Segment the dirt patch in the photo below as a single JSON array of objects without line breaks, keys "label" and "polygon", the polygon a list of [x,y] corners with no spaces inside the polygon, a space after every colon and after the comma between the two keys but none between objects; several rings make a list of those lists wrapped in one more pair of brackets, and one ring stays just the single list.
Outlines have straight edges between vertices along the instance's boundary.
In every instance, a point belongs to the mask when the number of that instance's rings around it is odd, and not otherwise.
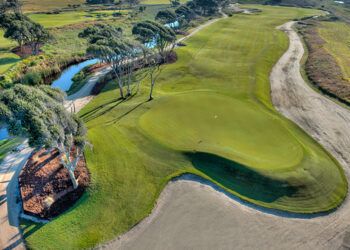
[{"label": "dirt patch", "polygon": [[300,23],[298,26],[300,32],[303,36],[309,52],[309,55],[305,65],[305,70],[307,75],[313,84],[318,88],[324,93],[332,97],[337,99],[342,102],[350,105],[350,82],[343,78],[341,69],[332,55],[330,55],[324,47],[325,42],[318,33],[318,26],[321,25],[319,22],[313,21],[307,21],[309,22]]},{"label": "dirt patch", "polygon": [[[25,58],[29,56],[31,56],[33,55],[33,51],[30,45],[23,45],[22,48],[20,47],[19,46],[11,50],[13,53],[21,57],[21,58]],[[37,54],[41,54],[44,52],[40,49],[43,45],[44,44],[40,44],[39,47],[39,53]]]},{"label": "dirt patch", "polygon": [[86,163],[84,157],[81,158],[75,171],[75,175],[78,179],[79,187],[74,191],[68,172],[60,162],[60,154],[57,149],[46,151],[45,149],[41,149],[30,156],[27,163],[24,167],[20,174],[19,179],[20,188],[24,212],[27,214],[36,216],[41,218],[50,219],[62,213],[71,207],[83,194],[90,181],[90,176],[86,167]]}]

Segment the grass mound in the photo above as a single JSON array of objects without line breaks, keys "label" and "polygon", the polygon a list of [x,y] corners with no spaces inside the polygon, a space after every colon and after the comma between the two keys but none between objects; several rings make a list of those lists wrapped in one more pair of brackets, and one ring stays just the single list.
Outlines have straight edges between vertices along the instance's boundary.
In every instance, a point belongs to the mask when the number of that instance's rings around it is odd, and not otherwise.
[{"label": "grass mound", "polygon": [[177,49],[179,59],[175,64],[167,65],[159,79],[155,101],[147,102],[148,87],[149,81],[145,82],[141,93],[126,102],[118,99],[117,85],[111,82],[80,114],[87,123],[89,140],[95,147],[85,153],[93,184],[76,207],[45,226],[24,224],[24,233],[29,247],[59,249],[63,246],[68,249],[89,248],[125,232],[150,213],[160,192],[170,179],[183,173],[192,173],[208,179],[241,198],[262,206],[301,213],[313,213],[333,209],[341,203],[347,193],[347,182],[339,165],[328,153],[295,125],[279,115],[272,106],[270,99],[269,73],[274,64],[288,47],[288,39],[284,33],[274,28],[289,20],[318,13],[316,10],[291,8],[259,6],[264,11],[256,15],[239,15],[219,21],[201,31],[186,42],[188,46]]}]

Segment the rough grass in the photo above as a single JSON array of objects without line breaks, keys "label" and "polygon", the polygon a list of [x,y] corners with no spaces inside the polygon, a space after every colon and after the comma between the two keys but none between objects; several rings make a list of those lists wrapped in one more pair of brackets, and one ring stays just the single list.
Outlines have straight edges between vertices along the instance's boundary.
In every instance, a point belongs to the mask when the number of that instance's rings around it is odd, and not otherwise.
[{"label": "rough grass", "polygon": [[210,180],[243,199],[266,207],[301,213],[311,213],[329,210],[338,206],[347,194],[347,184],[343,172],[336,161],[325,152],[322,148],[295,125],[277,114],[270,101],[269,73],[272,67],[288,46],[288,39],[284,33],[274,28],[290,19],[315,14],[315,10],[259,6],[264,12],[258,15],[239,15],[217,22],[198,33],[187,42],[187,46],[178,49],[179,60],[175,64],[167,65],[158,82],[155,101],[147,102],[148,81],[144,82],[142,91],[130,100],[122,102],[119,98],[116,83],[110,83],[80,114],[87,124],[89,141],[93,144],[93,148],[86,151],[86,157],[92,178],[92,186],[74,208],[45,226],[25,222],[23,226],[25,239],[31,249],[68,249],[89,248],[125,232],[150,213],[160,192],[171,178],[182,173],[194,173]]},{"label": "rough grass", "polygon": [[347,40],[350,36],[350,30],[345,23],[337,22],[333,23],[327,22],[308,21],[308,25],[299,27],[304,38],[308,51],[308,57],[305,64],[305,71],[308,77],[314,85],[326,94],[337,99],[342,102],[350,105],[350,80],[349,76],[350,72],[348,68],[350,65],[350,61],[348,57],[350,55],[349,40]]}]

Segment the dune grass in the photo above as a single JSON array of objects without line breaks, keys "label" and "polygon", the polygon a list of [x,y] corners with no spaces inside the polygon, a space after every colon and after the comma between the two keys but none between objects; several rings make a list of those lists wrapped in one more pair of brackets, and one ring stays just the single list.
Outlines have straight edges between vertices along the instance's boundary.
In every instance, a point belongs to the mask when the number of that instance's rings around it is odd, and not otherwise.
[{"label": "dune grass", "polygon": [[344,78],[350,81],[350,27],[348,23],[342,22],[322,22],[322,25],[320,25],[318,30],[320,35],[325,41],[324,48],[335,58],[342,70]]},{"label": "dune grass", "polygon": [[257,15],[239,15],[221,20],[199,32],[186,42],[187,46],[177,49],[179,59],[176,63],[166,66],[159,79],[155,95],[156,99],[147,103],[148,81],[144,82],[141,92],[128,101],[119,100],[116,83],[109,83],[102,93],[79,113],[87,124],[89,140],[94,148],[86,150],[86,158],[92,178],[92,185],[80,201],[68,212],[44,226],[27,222],[23,222],[24,235],[30,249],[70,249],[89,248],[125,232],[150,213],[159,194],[170,179],[183,173],[194,173],[210,180],[243,199],[265,207],[300,213],[313,213],[333,209],[341,203],[347,193],[347,182],[339,165],[324,149],[291,122],[281,117],[273,108],[270,98],[269,74],[272,67],[288,46],[288,39],[284,33],[274,28],[291,19],[316,14],[316,10],[276,7],[258,6],[264,11]]}]

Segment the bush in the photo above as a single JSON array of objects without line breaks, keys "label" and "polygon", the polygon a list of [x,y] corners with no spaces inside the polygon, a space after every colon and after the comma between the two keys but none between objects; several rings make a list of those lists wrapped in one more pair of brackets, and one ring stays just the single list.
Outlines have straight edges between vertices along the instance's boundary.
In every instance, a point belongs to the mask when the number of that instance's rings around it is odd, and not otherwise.
[{"label": "bush", "polygon": [[33,86],[42,84],[43,82],[42,76],[39,73],[35,72],[31,72],[24,75],[24,76],[22,80],[23,85],[24,84]]},{"label": "bush", "polygon": [[118,12],[116,12],[111,15],[114,17],[118,17],[122,16],[122,13]]}]

